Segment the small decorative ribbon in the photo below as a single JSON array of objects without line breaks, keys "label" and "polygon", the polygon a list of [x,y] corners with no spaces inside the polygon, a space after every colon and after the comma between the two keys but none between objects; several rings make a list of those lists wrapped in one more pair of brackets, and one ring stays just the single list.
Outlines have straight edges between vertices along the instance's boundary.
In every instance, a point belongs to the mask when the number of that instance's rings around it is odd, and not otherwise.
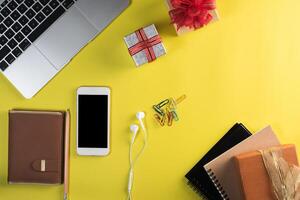
[{"label": "small decorative ribbon", "polygon": [[216,9],[216,7],[215,0],[170,0],[171,5],[173,8],[169,12],[172,22],[173,23],[177,25],[177,29],[179,29],[184,26],[193,29],[197,29],[203,27],[203,26],[208,24],[213,18],[209,11]]},{"label": "small decorative ribbon", "polygon": [[300,168],[296,166],[290,164],[283,158],[281,149],[277,148],[271,148],[273,149],[264,150],[260,151],[264,162],[265,167],[267,171],[272,184],[273,189],[275,196],[277,200],[300,200]]},{"label": "small decorative ribbon", "polygon": [[129,52],[131,56],[132,56],[144,50],[145,53],[147,58],[148,62],[150,62],[156,59],[156,56],[154,52],[153,46],[162,42],[160,36],[158,35],[153,36],[155,37],[148,38],[143,29],[140,29],[135,32],[139,42],[131,47],[129,48]]}]

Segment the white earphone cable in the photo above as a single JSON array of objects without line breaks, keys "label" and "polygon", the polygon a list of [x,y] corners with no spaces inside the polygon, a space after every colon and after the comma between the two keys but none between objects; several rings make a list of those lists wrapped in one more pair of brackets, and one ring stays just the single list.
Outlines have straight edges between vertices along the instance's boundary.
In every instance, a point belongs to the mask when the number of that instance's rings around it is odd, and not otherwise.
[{"label": "white earphone cable", "polygon": [[142,121],[140,121],[140,124],[142,128],[142,130],[144,137],[144,142],[143,146],[135,158],[134,160],[133,157],[133,148],[135,140],[136,135],[133,136],[130,146],[129,154],[130,166],[128,182],[128,200],[133,200],[132,193],[132,189],[134,177],[134,168],[136,163],[140,157],[143,153],[147,145],[147,131]]}]

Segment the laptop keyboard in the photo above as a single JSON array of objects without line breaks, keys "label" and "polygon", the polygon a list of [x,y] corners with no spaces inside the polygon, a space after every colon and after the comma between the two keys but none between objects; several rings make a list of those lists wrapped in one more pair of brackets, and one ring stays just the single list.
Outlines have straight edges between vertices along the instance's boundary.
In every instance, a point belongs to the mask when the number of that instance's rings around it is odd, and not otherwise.
[{"label": "laptop keyboard", "polygon": [[0,6],[0,68],[3,72],[40,36],[61,16],[77,1],[75,0],[5,0]]}]

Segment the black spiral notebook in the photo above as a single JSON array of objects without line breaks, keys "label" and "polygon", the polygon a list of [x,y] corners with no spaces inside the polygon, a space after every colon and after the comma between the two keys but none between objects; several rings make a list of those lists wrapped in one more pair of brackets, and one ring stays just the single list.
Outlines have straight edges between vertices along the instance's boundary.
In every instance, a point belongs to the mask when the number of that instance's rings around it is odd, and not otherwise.
[{"label": "black spiral notebook", "polygon": [[207,153],[202,158],[185,176],[188,180],[188,185],[190,185],[198,194],[207,199],[216,200],[221,200],[223,199],[214,185],[203,166],[223,153],[242,141],[252,135],[242,123],[236,123]]}]

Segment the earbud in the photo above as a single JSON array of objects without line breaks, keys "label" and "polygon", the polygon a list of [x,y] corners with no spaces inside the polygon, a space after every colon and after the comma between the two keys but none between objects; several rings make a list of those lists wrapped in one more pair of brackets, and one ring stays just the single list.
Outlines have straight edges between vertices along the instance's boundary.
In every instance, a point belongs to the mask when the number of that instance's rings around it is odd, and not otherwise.
[{"label": "earbud", "polygon": [[133,123],[130,127],[131,132],[135,134],[137,133],[139,128],[138,125],[134,124]]},{"label": "earbud", "polygon": [[131,132],[133,133],[132,140],[131,142],[134,143],[135,139],[139,129],[138,125],[134,124],[133,123],[130,127]]},{"label": "earbud", "polygon": [[144,118],[145,117],[145,113],[143,112],[137,112],[136,116],[138,120],[140,120]]},{"label": "earbud", "polygon": [[141,128],[142,126],[143,131],[147,132],[146,131],[143,121],[143,120],[145,117],[145,113],[143,112],[137,112],[136,116],[139,121]]}]

